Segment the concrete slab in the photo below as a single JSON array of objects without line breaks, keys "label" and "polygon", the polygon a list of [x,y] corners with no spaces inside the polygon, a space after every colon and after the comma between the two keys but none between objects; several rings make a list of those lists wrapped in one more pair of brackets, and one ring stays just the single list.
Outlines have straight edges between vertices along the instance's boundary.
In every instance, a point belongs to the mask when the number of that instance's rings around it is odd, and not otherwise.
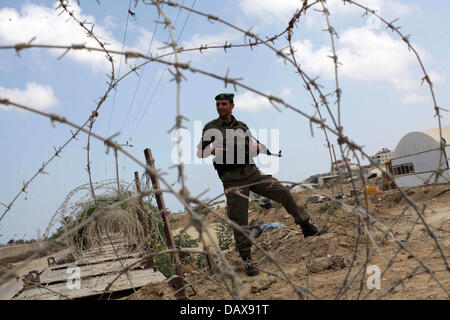
[{"label": "concrete slab", "polygon": [[[102,294],[110,282],[116,278],[117,274],[110,274],[101,276],[89,278],[85,280],[81,279],[79,289],[69,289],[67,283],[61,283],[47,286],[48,290],[45,288],[32,288],[24,290],[11,300],[63,300],[68,298],[73,299],[92,296]],[[108,292],[114,292],[133,288],[137,289],[149,283],[154,283],[166,280],[165,276],[159,271],[155,272],[151,269],[145,270],[133,270],[128,273],[130,280],[128,278],[126,274],[121,275],[114,283]]]},{"label": "concrete slab", "polygon": [[[140,259],[135,258],[133,259],[129,259],[122,261],[110,261],[97,264],[92,264],[88,265],[80,266],[80,275],[82,279],[94,276],[107,274],[112,273],[117,273],[127,267],[140,260]],[[61,269],[55,270],[48,269],[48,268],[44,270],[40,277],[41,284],[49,284],[57,282],[66,282],[70,274],[67,272],[70,272],[69,267],[78,266],[74,264]],[[139,268],[140,266],[138,263],[131,268],[131,270]]]}]

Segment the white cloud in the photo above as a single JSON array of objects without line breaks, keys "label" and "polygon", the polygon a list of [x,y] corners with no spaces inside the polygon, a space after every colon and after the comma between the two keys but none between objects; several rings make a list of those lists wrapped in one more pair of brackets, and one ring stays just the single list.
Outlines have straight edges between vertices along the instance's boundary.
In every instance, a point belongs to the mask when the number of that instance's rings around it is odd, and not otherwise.
[{"label": "white cloud", "polygon": [[284,0],[266,0],[262,1],[258,0],[241,0],[239,3],[240,8],[246,15],[251,16],[255,16],[268,23],[270,23],[274,20],[285,20],[290,18],[298,7],[302,7],[300,1]]},{"label": "white cloud", "polygon": [[115,17],[110,15],[107,15],[103,20],[103,24],[108,28],[115,28],[119,25],[118,24]]},{"label": "white cloud", "polygon": [[[377,14],[383,17],[389,17],[393,16],[397,17],[406,16],[411,14],[418,8],[410,4],[405,4],[398,0],[360,0],[356,1],[363,6],[367,7],[372,10],[375,10]],[[356,16],[361,16],[364,11],[362,8],[356,6],[349,3],[344,4],[342,0],[327,0],[326,6],[329,10],[331,14],[352,14]]]},{"label": "white cloud", "polygon": [[292,94],[292,88],[288,87],[287,87],[283,89],[281,93],[281,97],[285,98],[289,98]]},{"label": "white cloud", "polygon": [[[99,44],[92,38],[87,36],[85,30],[65,13],[58,15],[58,11],[54,10],[59,2],[56,2],[53,7],[49,7],[26,3],[21,6],[20,12],[11,8],[6,8],[0,9],[0,44],[13,44],[27,42],[35,36],[34,43],[58,45],[87,44],[85,45],[100,48]],[[111,66],[104,53],[100,52],[89,52],[85,50],[72,50],[64,57],[73,60],[79,63],[87,64],[95,71],[107,72],[111,70]],[[117,41],[110,32],[103,26],[97,23],[95,17],[83,14],[77,4],[78,3],[71,1],[71,9],[79,20],[89,22],[95,24],[94,33],[104,42],[108,43],[107,49],[120,51],[122,47],[121,41]],[[141,36],[149,40],[150,35],[140,28]],[[63,51],[54,49],[49,51],[56,56],[61,55]],[[110,27],[113,22],[110,18],[105,18],[105,25]],[[140,42],[137,47],[129,48],[124,49],[129,50],[137,48],[144,49]],[[114,55],[114,60],[118,61],[119,57]],[[141,42],[145,41],[140,39]]]},{"label": "white cloud", "polygon": [[438,73],[439,72],[433,71],[429,71],[428,74],[433,84],[437,84],[445,82],[445,77]]},{"label": "white cloud", "polygon": [[[54,94],[52,87],[47,85],[40,85],[36,83],[32,82],[27,84],[25,90],[21,90],[16,88],[11,89],[0,87],[0,98],[6,98],[16,103],[21,104],[35,108],[41,110],[49,108],[58,104],[59,103],[57,99]],[[2,105],[0,105],[3,108],[9,108]]]},{"label": "white cloud", "polygon": [[417,7],[409,4],[405,4],[398,0],[360,0],[360,3],[370,8],[378,11],[377,13],[381,15],[394,15],[399,17],[408,15],[413,13],[417,8]]},{"label": "white cloud", "polygon": [[262,96],[260,96],[250,91],[247,91],[242,94],[237,95],[234,99],[235,106],[236,110],[243,111],[255,112],[260,110],[265,109],[273,108],[270,103],[268,99]]},{"label": "white cloud", "polygon": [[144,54],[148,53],[150,42],[151,44],[151,53],[153,56],[160,55],[167,52],[171,52],[173,50],[170,48],[160,49],[158,48],[167,47],[167,45],[165,45],[161,42],[155,39],[154,38],[152,42],[153,33],[148,31],[142,27],[137,28],[140,34],[137,39],[137,44],[132,47],[125,47],[125,50],[135,51],[140,52]]},{"label": "white cloud", "polygon": [[[404,91],[416,89],[420,83],[420,74],[415,70],[419,70],[414,55],[409,52],[406,46],[401,40],[397,40],[393,38],[385,32],[378,33],[364,28],[355,28],[345,30],[341,35],[338,41],[338,47],[337,51],[338,61],[343,64],[339,66],[339,76],[347,78],[362,81],[388,81],[398,90]],[[334,78],[334,64],[330,58],[331,50],[329,46],[325,46],[315,49],[310,40],[296,41],[294,45],[297,52],[301,67],[312,76],[319,75],[323,76],[329,80]],[[443,78],[436,73],[432,73],[437,81]],[[419,51],[424,52],[420,48]]]},{"label": "white cloud", "polygon": [[[275,20],[276,22],[283,21],[288,22],[297,9],[301,9],[302,1],[288,0],[241,0],[239,3],[240,8],[247,16],[251,16],[259,18],[263,24],[272,24]],[[376,11],[382,16],[393,16],[398,17],[411,14],[415,10],[415,6],[407,5],[398,0],[360,0],[357,2]],[[326,6],[332,15],[352,14],[361,16],[362,9],[348,3],[345,6],[342,0],[327,0]],[[318,21],[324,22],[321,12],[311,16],[314,8],[321,10],[322,8],[320,3],[309,9],[306,19],[308,26],[315,26]]]},{"label": "white cloud", "polygon": [[208,44],[211,45],[223,45],[227,40],[229,44],[230,41],[236,39],[239,33],[231,31],[226,31],[219,34],[194,34],[191,39],[183,41],[182,44],[183,48],[197,47]]},{"label": "white cloud", "polygon": [[405,104],[413,104],[420,103],[424,102],[429,101],[429,97],[421,95],[414,93],[412,93],[407,95],[402,98],[402,103]]},{"label": "white cloud", "polygon": [[[256,112],[264,110],[276,110],[266,97],[264,97],[250,91],[245,92],[237,95],[234,99],[235,106],[236,110],[241,111]],[[281,97],[285,99],[286,98],[292,95],[292,88],[287,87],[281,90]]]},{"label": "white cloud", "polygon": [[[182,41],[181,45],[183,49],[196,48],[207,45],[212,46],[221,46],[225,45],[225,43],[229,44],[238,39],[243,38],[242,34],[234,31],[227,30],[221,33],[215,34],[194,34],[190,39]],[[204,56],[211,53],[218,54],[224,54],[225,52],[223,48],[216,49],[211,49],[203,50],[201,54],[200,51],[197,51],[181,53],[181,57],[186,60],[189,60]]]}]

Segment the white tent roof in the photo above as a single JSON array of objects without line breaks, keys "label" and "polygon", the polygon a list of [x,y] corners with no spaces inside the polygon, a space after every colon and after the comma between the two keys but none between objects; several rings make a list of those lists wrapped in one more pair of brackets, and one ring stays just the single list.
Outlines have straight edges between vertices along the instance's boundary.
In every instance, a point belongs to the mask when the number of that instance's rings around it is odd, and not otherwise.
[{"label": "white tent roof", "polygon": [[377,177],[381,177],[383,173],[381,172],[383,171],[377,168],[375,168],[373,169],[368,172],[368,176],[370,176],[374,174],[376,174]]},{"label": "white tent roof", "polygon": [[[433,129],[429,129],[421,132],[412,132],[407,134],[401,139],[396,148],[394,152],[392,157],[393,159],[414,154],[431,150],[436,149],[440,147],[439,138],[439,131],[438,127]],[[445,125],[447,126],[442,126],[442,136],[446,139],[447,143],[450,143],[450,125]]]},{"label": "white tent roof", "polygon": [[[422,131],[424,133],[430,136],[438,142],[439,140],[439,128],[433,128],[435,129],[430,129]],[[449,145],[450,141],[450,125],[445,125],[447,126],[442,126],[442,137],[446,140]]]}]

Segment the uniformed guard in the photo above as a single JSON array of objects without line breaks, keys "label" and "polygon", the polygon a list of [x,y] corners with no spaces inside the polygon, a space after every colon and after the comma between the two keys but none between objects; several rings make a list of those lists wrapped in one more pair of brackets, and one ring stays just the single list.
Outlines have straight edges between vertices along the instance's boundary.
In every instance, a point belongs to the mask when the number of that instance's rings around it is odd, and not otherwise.
[{"label": "uniformed guard", "polygon": [[[245,262],[247,275],[252,276],[258,275],[259,271],[255,266],[251,258],[251,242],[248,237],[249,233],[248,221],[249,191],[271,199],[282,204],[288,213],[293,216],[295,223],[301,226],[304,237],[316,236],[323,233],[308,221],[310,217],[303,206],[298,206],[290,191],[271,175],[265,175],[261,173],[254,163],[253,158],[262,152],[270,153],[265,146],[253,139],[249,129],[246,124],[237,120],[232,114],[234,93],[221,93],[215,97],[217,111],[220,117],[207,123],[203,129],[202,139],[198,145],[197,156],[203,158],[214,155],[213,164],[223,184],[227,201],[227,216],[244,230],[248,236],[233,228],[236,246],[236,250]],[[232,187],[239,187],[246,186],[235,192]]]}]

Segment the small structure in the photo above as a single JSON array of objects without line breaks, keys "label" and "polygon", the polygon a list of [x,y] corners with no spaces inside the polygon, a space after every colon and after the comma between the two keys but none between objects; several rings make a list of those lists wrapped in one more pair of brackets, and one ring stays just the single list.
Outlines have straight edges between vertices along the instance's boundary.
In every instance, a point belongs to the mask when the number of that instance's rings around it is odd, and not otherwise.
[{"label": "small structure", "polygon": [[413,187],[427,184],[448,182],[450,177],[447,155],[450,151],[450,146],[447,146],[446,142],[450,137],[450,125],[442,126],[442,140],[441,140],[438,128],[427,130],[420,132],[411,132],[405,135],[400,141],[394,151],[391,162],[396,185],[399,187]]},{"label": "small structure", "polygon": [[392,159],[393,153],[387,148],[382,148],[382,150],[378,152],[373,156],[371,157],[376,166],[383,166],[389,161]]},{"label": "small structure", "polygon": [[290,190],[291,193],[303,192],[307,190],[319,189],[319,184],[309,183],[300,183],[302,184],[298,184],[292,187]]},{"label": "small structure", "polygon": [[374,168],[370,170],[367,175],[366,179],[371,179],[381,177],[383,176],[383,174],[382,170],[381,170],[377,168]]},{"label": "small structure", "polygon": [[[359,165],[355,163],[351,163],[349,159],[345,157],[345,160],[338,160],[333,163],[334,171],[340,176],[347,178],[354,176],[358,176],[361,169]],[[319,177],[319,184],[321,178],[323,179],[324,177]]]},{"label": "small structure", "polygon": [[315,194],[311,196],[307,199],[307,202],[312,203],[321,203],[327,201],[331,200],[330,199],[329,197],[324,196],[320,194]]}]

